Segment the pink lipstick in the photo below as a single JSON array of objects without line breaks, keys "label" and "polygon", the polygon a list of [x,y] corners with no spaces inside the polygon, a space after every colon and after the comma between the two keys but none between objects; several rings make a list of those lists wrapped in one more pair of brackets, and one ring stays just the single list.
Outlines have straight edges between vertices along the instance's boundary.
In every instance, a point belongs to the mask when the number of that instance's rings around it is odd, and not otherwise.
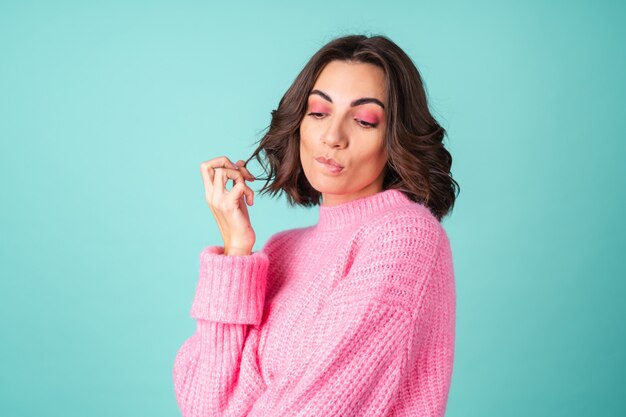
[{"label": "pink lipstick", "polygon": [[314,159],[324,166],[330,173],[336,174],[340,173],[343,169],[344,167],[336,161],[331,158],[326,158],[322,156],[321,156]]}]

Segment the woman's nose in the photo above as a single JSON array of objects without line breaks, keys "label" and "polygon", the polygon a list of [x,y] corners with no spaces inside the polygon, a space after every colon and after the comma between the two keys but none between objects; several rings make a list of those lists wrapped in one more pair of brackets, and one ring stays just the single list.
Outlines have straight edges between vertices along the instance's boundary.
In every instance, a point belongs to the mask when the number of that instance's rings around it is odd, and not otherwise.
[{"label": "woman's nose", "polygon": [[328,129],[324,132],[321,138],[322,142],[332,147],[345,147],[347,140],[346,132],[341,119],[340,118],[336,118],[330,121],[328,125]]}]

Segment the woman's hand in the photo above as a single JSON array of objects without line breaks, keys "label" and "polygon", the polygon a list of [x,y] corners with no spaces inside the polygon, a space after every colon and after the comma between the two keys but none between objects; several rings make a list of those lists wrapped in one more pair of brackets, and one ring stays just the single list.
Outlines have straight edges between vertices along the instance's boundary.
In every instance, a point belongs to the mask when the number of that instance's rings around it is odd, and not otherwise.
[{"label": "woman's hand", "polygon": [[[255,179],[244,166],[245,162],[241,160],[237,161],[237,165],[233,164],[227,157],[223,156],[201,163],[201,172],[205,188],[206,200],[216,220],[224,242],[224,255],[249,255],[255,242],[256,237],[250,221],[246,203],[251,206],[254,201],[254,192],[246,185],[245,180],[253,181]],[[226,189],[226,184],[229,180],[233,180],[234,184],[230,191]]]}]

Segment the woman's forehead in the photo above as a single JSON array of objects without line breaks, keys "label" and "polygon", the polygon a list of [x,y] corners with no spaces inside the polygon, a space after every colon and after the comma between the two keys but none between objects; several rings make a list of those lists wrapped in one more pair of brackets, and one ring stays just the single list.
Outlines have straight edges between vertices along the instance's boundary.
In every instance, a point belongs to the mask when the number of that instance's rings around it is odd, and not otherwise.
[{"label": "woman's forehead", "polygon": [[309,98],[316,97],[330,102],[335,104],[340,103],[348,104],[356,100],[364,98],[372,98],[377,100],[384,104],[386,100],[385,87],[385,78],[383,70],[378,67],[371,64],[357,63],[347,63],[338,61],[329,63],[322,72],[315,82],[313,88],[309,94]]}]

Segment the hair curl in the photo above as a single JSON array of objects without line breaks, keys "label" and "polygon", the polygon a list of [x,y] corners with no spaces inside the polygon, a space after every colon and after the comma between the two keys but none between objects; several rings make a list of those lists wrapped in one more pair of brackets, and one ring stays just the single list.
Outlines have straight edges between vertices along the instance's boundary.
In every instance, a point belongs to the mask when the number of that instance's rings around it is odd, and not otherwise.
[{"label": "hair curl", "polygon": [[[263,168],[267,176],[258,178],[266,182],[259,192],[274,195],[281,191],[285,193],[290,205],[312,206],[321,204],[321,193],[313,188],[304,174],[300,161],[300,124],[306,112],[307,98],[323,68],[331,61],[338,60],[373,64],[381,68],[385,74],[388,107],[385,140],[388,157],[383,189],[397,189],[402,191],[412,200],[426,205],[439,221],[452,209],[460,188],[450,173],[452,158],[442,143],[446,132],[433,117],[428,108],[426,94],[421,77],[415,65],[405,52],[386,36],[349,35],[331,40],[312,56],[281,99],[277,109],[271,112],[271,122],[265,135],[261,138],[257,147],[246,163],[255,158]],[[268,168],[260,156],[262,151],[266,156]]]}]

